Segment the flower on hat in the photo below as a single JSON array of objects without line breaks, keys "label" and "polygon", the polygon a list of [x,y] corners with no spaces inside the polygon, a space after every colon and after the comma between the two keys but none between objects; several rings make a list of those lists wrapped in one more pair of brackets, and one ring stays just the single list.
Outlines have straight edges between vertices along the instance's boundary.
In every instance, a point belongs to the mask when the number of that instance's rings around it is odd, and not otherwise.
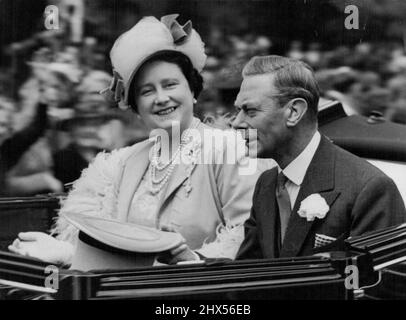
[{"label": "flower on hat", "polygon": [[104,96],[108,101],[113,101],[111,102],[117,103],[120,109],[124,110],[128,109],[128,104],[122,103],[125,99],[125,89],[123,80],[121,76],[115,71],[113,71],[113,77],[110,86],[100,91],[100,94]]},{"label": "flower on hat", "polygon": [[301,202],[300,207],[298,211],[299,216],[308,220],[306,221],[313,221],[316,217],[319,219],[323,219],[326,215],[329,210],[329,207],[327,203],[323,197],[322,198],[320,194],[312,194],[309,196]]},{"label": "flower on hat", "polygon": [[194,68],[199,72],[204,68],[206,57],[204,50],[204,45],[198,33],[193,29],[190,20],[182,27],[176,20],[177,14],[163,16],[161,21],[151,16],[142,18],[135,26],[120,36],[114,44],[110,52],[110,56],[113,68],[113,79],[110,87],[100,92],[107,98],[114,100],[122,108],[128,107],[128,93],[131,81],[141,65],[145,62],[154,54],[160,51],[166,50],[175,51],[185,54],[191,61]]}]

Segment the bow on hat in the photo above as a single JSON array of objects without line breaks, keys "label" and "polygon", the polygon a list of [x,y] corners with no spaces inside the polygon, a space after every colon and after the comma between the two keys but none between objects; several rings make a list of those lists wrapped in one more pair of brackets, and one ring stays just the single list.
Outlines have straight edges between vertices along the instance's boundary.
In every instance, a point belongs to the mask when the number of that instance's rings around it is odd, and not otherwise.
[{"label": "bow on hat", "polygon": [[190,35],[192,31],[192,23],[190,20],[187,22],[182,26],[176,21],[176,18],[180,15],[178,14],[174,14],[170,15],[162,16],[161,21],[164,25],[165,24],[171,33],[173,38],[176,45],[180,45],[185,42]]},{"label": "bow on hat", "polygon": [[100,94],[104,96],[108,101],[113,102],[118,104],[119,108],[124,110],[128,109],[128,106],[123,104],[122,102],[124,97],[125,91],[124,81],[123,80],[119,73],[114,70],[113,71],[113,77],[110,86],[100,91]]}]

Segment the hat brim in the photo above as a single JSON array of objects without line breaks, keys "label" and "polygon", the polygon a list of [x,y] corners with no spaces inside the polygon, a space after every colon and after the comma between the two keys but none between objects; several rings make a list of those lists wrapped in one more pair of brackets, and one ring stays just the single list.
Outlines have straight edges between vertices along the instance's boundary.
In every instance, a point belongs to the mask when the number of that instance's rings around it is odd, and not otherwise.
[{"label": "hat brim", "polygon": [[85,234],[106,245],[110,246],[119,250],[123,250],[131,252],[150,253],[154,253],[161,252],[175,248],[182,243],[183,238],[179,233],[162,231],[149,227],[136,224],[117,221],[98,217],[94,217],[76,213],[62,214],[65,219]]}]

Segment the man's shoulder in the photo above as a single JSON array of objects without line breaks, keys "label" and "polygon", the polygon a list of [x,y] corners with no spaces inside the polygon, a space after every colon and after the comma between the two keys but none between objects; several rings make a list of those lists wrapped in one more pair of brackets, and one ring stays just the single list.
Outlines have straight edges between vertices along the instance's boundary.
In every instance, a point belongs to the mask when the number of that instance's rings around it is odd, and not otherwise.
[{"label": "man's shoulder", "polygon": [[335,150],[336,158],[335,169],[336,167],[336,175],[339,179],[342,178],[346,178],[350,179],[354,181],[367,181],[373,178],[378,178],[387,179],[391,180],[387,175],[378,168],[373,165],[366,160],[355,155],[343,149],[336,145],[332,144]]},{"label": "man's shoulder", "polygon": [[339,163],[341,163],[343,167],[348,167],[351,169],[355,168],[356,169],[360,169],[374,175],[385,175],[382,171],[370,163],[366,160],[354,154],[347,151],[336,145],[333,145],[336,150],[337,159]]}]

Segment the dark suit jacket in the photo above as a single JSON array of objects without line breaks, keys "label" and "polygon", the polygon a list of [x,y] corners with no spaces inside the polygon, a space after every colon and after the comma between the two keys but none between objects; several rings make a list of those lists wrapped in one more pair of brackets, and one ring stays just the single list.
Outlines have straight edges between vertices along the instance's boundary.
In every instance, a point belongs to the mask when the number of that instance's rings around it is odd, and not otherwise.
[{"label": "dark suit jacket", "polygon": [[[323,136],[306,173],[290,218],[283,243],[278,254],[279,248],[277,243],[279,230],[277,205],[275,196],[276,179],[278,172],[276,167],[263,173],[256,184],[250,218],[245,223],[245,238],[237,255],[237,259],[245,259],[287,257],[310,255],[314,253],[315,235],[320,234],[336,238],[345,238],[359,235],[375,230],[402,223],[406,220],[406,212],[403,200],[394,182],[378,169],[364,160],[334,145]],[[297,213],[302,200],[314,193],[319,193],[326,201],[330,208],[325,218],[308,222]]]}]

